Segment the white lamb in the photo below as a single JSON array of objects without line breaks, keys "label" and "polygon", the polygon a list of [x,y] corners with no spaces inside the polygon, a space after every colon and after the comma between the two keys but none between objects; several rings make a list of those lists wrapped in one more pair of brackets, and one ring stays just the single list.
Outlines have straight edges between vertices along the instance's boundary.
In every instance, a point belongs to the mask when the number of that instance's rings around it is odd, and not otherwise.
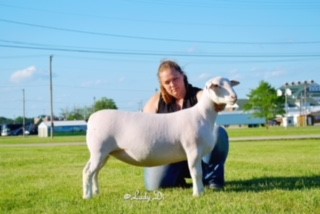
[{"label": "white lamb", "polygon": [[89,199],[99,193],[98,176],[99,172],[106,162],[110,155],[115,157],[120,160],[133,165],[147,167],[167,164],[187,160],[193,184],[193,196],[201,196],[204,192],[204,188],[202,180],[202,172],[201,161],[202,157],[211,152],[214,147],[214,139],[213,130],[217,112],[223,109],[226,104],[234,104],[237,100],[237,96],[232,87],[240,83],[239,82],[220,77],[217,77],[207,82],[202,94],[201,98],[196,105],[190,108],[173,113],[163,114],[154,114],[138,112],[124,112],[112,110],[101,110],[91,115],[88,122],[87,135],[87,145],[90,152],[90,158],[83,170],[83,199]]}]

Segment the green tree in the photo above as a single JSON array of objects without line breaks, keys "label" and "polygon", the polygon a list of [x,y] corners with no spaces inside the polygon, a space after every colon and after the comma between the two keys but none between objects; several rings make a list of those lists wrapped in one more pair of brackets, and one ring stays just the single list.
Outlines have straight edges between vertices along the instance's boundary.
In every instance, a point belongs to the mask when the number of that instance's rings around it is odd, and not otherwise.
[{"label": "green tree", "polygon": [[0,125],[3,124],[12,124],[13,122],[13,120],[8,118],[2,117],[0,117]]},{"label": "green tree", "polygon": [[282,96],[277,96],[276,89],[274,88],[268,83],[264,81],[261,81],[258,87],[258,88],[251,90],[248,96],[249,100],[249,102],[244,106],[244,110],[247,111],[252,111],[254,116],[260,118],[265,118],[265,124],[267,128],[268,126],[268,122],[274,120],[276,117],[276,115],[282,115],[285,113],[284,106],[284,97]]},{"label": "green tree", "polygon": [[118,109],[114,101],[112,100],[114,99],[109,99],[105,97],[102,97],[101,99],[95,102],[94,107],[94,112],[104,109]]},{"label": "green tree", "polygon": [[85,120],[85,115],[82,114],[82,109],[78,108],[77,109],[73,109],[75,110],[71,112],[70,113],[67,118],[67,120]]},{"label": "green tree", "polygon": [[64,118],[68,120],[88,120],[89,116],[93,113],[99,110],[106,109],[117,109],[117,107],[115,103],[112,99],[109,99],[104,97],[97,101],[96,101],[92,107],[75,107],[71,110],[68,109],[70,108],[61,109],[61,111],[60,115]]},{"label": "green tree", "polygon": [[87,120],[92,112],[92,107],[74,107],[73,110],[69,110],[68,108],[62,109],[60,115],[64,118],[68,120]]},{"label": "green tree", "polygon": [[[23,122],[23,118],[24,117],[20,116],[18,117],[13,121],[18,124],[22,124]],[[34,119],[32,118],[24,118],[25,122],[25,124],[34,123]]]}]

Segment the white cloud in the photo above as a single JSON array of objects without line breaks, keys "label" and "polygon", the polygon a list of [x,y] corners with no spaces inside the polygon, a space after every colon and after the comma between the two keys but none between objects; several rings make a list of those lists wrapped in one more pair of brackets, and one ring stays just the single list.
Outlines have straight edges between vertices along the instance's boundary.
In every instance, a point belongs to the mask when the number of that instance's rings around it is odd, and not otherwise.
[{"label": "white cloud", "polygon": [[267,81],[271,79],[276,80],[280,79],[286,76],[287,75],[287,71],[285,69],[281,68],[275,68],[271,70],[269,70],[258,68],[252,68],[251,71],[256,77],[258,77],[263,80],[267,80]]},{"label": "white cloud", "polygon": [[118,79],[118,83],[122,83],[126,82],[126,78],[124,76],[119,78]]},{"label": "white cloud", "polygon": [[266,75],[268,75],[267,77],[273,78],[277,78],[282,77],[286,74],[286,70],[279,68],[277,68],[271,71]]},{"label": "white cloud", "polygon": [[31,66],[27,68],[22,70],[17,71],[12,74],[10,79],[11,81],[11,82],[15,83],[19,83],[30,79],[36,74],[37,70],[35,66]]},{"label": "white cloud", "polygon": [[190,54],[194,54],[198,52],[199,52],[199,48],[195,46],[191,46],[193,47],[189,47],[187,50],[187,53]]},{"label": "white cloud", "polygon": [[207,79],[212,78],[212,74],[208,73],[200,73],[202,74],[198,75],[198,80],[202,81],[209,80]]},{"label": "white cloud", "polygon": [[90,88],[91,87],[95,87],[104,86],[106,83],[106,81],[100,80],[89,80],[87,81],[82,83],[81,85],[82,87],[86,87]]},{"label": "white cloud", "polygon": [[229,71],[227,75],[229,76],[226,76],[227,78],[239,81],[243,79],[243,74],[242,76],[239,70],[239,69],[233,69]]}]

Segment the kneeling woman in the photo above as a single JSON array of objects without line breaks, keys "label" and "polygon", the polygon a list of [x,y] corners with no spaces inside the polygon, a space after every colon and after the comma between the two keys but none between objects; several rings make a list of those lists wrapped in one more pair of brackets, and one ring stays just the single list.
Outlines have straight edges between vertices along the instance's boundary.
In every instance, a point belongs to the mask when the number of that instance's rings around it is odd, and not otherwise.
[{"label": "kneeling woman", "polygon": [[[201,89],[193,86],[189,83],[186,75],[178,64],[173,61],[165,61],[160,64],[158,71],[158,77],[160,82],[161,92],[153,96],[149,101],[144,108],[144,112],[151,113],[168,113],[177,111],[194,106],[199,99],[202,93]],[[211,154],[202,159],[203,179],[204,184],[210,188],[222,189],[225,185],[224,169],[229,149],[229,141],[227,132],[223,127],[216,126],[214,131],[216,136],[216,145]],[[185,179],[190,178],[190,174],[187,161],[184,161],[168,165],[155,167],[145,168],[145,176],[146,188],[149,190],[155,190],[159,188],[182,187],[189,187]]]}]

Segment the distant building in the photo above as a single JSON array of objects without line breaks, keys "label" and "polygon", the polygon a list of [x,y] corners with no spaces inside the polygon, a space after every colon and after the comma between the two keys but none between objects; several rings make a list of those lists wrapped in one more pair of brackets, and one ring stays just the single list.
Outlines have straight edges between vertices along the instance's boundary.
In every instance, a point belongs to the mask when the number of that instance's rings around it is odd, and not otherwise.
[{"label": "distant building", "polygon": [[227,127],[232,126],[242,127],[244,126],[251,127],[255,127],[264,126],[265,124],[265,119],[263,118],[258,118],[254,116],[252,112],[246,112],[242,109],[244,109],[244,105],[248,102],[248,99],[238,99],[237,103],[231,106],[227,105],[224,111],[220,112],[219,113],[215,122],[219,125]]},{"label": "distant building", "polygon": [[217,124],[223,126],[227,127],[232,126],[236,126],[240,127],[244,126],[251,127],[255,127],[264,126],[265,122],[265,119],[263,118],[258,118],[254,117],[252,113],[248,112],[238,111],[227,112],[229,111],[224,111],[220,113],[219,113],[217,118],[216,121]]},{"label": "distant building", "polygon": [[[285,127],[290,126],[302,126],[313,125],[316,123],[320,123],[320,85],[313,81],[306,81],[302,82],[298,82],[286,83],[278,89],[281,91],[281,96],[286,96],[285,106],[286,114],[278,116],[275,121],[272,121],[272,124],[280,124]],[[252,112],[245,112],[244,109],[245,104],[248,102],[248,99],[238,99],[237,103],[232,106],[227,106],[225,110],[219,113],[217,119],[217,124],[225,126],[243,126],[254,127],[261,126],[265,125],[265,118],[257,118],[253,116]]]},{"label": "distant building", "polygon": [[[300,126],[313,125],[320,122],[319,114],[320,108],[320,85],[312,80],[310,81],[305,81],[301,82],[301,81],[289,83],[286,83],[278,89],[283,92],[283,96],[286,96],[286,101],[285,105],[286,113],[283,117],[281,115],[282,121],[282,125],[286,127],[287,126]],[[288,89],[290,93],[285,93]]]},{"label": "distant building", "polygon": [[[86,121],[79,120],[75,120],[73,121],[54,121],[54,126],[53,131],[54,135],[74,135],[85,134],[87,129],[87,125]],[[44,121],[46,122],[41,122],[38,127],[38,136],[41,137],[48,137],[52,134],[50,133],[51,127],[51,121]]]},{"label": "distant building", "polygon": [[284,92],[284,91],[288,89],[291,91],[291,95],[287,95],[287,101],[288,107],[298,107],[302,109],[303,111],[308,110],[309,107],[318,106],[320,106],[320,85],[315,82],[312,80],[310,81],[286,83],[282,86],[279,89]]}]

